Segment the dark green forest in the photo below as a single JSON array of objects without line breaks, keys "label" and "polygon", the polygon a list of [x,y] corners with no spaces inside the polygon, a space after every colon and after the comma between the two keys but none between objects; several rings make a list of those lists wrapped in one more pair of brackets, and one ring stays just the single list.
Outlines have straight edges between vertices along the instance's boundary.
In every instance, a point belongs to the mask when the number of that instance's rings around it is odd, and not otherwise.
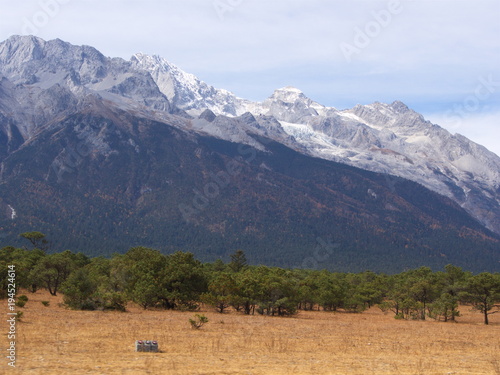
[{"label": "dark green forest", "polygon": [[116,254],[109,258],[99,257],[91,258],[81,253],[67,251],[48,254],[49,243],[41,232],[27,232],[20,235],[27,243],[23,248],[8,246],[0,249],[1,298],[12,297],[9,288],[15,274],[16,291],[27,290],[28,294],[44,288],[52,295],[62,294],[65,307],[77,310],[113,310],[126,311],[128,303],[134,303],[145,309],[163,309],[196,310],[204,303],[222,314],[232,309],[242,314],[263,314],[273,316],[289,316],[304,310],[342,311],[349,313],[361,313],[374,305],[400,319],[454,321],[460,317],[459,306],[467,306],[483,314],[485,324],[489,323],[489,316],[500,311],[500,273],[483,273],[475,274],[449,264],[441,271],[434,271],[426,266],[391,275],[369,271],[357,273],[342,273],[310,269],[285,269],[276,267],[248,265],[244,250],[236,250],[226,263],[221,260],[204,264],[188,252],[177,252],[166,255],[156,250],[143,247],[135,247],[122,254]]}]

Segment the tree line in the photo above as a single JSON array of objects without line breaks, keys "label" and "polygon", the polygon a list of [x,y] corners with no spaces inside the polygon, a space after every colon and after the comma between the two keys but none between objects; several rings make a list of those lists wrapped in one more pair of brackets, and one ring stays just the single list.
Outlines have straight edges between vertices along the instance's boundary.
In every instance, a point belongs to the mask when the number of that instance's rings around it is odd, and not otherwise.
[{"label": "tree line", "polygon": [[167,255],[151,248],[135,247],[122,254],[116,254],[110,258],[98,257],[90,258],[81,253],[65,252],[48,254],[46,237],[40,232],[28,232],[20,235],[31,243],[29,247],[19,248],[8,246],[0,249],[1,298],[7,298],[8,266],[15,266],[17,287],[33,292],[43,288],[53,295],[62,293],[65,307],[82,310],[113,310],[126,311],[128,303],[133,302],[145,309],[157,308],[162,309],[197,310],[202,303],[212,307],[221,314],[233,309],[243,314],[261,314],[273,316],[287,316],[295,314],[300,310],[342,311],[352,313],[360,313],[376,305],[385,312],[392,312],[397,319],[402,319],[454,321],[460,315],[459,306],[466,305],[483,314],[485,324],[489,324],[489,316],[500,311],[500,273],[473,274],[453,265],[447,265],[443,271],[434,272],[426,266],[392,275],[376,273],[369,271],[358,273],[337,273],[324,270],[286,269],[275,267],[248,265],[243,251],[239,250],[232,254],[229,264],[220,260],[210,263],[202,263],[189,252],[177,252]]}]

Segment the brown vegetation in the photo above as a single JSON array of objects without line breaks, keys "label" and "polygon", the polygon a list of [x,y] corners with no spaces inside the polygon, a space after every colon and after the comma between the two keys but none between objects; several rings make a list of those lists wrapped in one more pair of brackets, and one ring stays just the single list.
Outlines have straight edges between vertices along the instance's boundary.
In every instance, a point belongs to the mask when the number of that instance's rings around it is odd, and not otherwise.
[{"label": "brown vegetation", "polygon": [[[482,316],[466,307],[461,307],[462,314],[457,323],[448,323],[395,320],[392,314],[384,315],[377,307],[360,314],[321,312],[300,312],[295,317],[281,318],[242,315],[237,313],[219,314],[210,309],[201,309],[210,321],[199,330],[192,330],[188,320],[194,313],[173,311],[147,311],[130,305],[127,312],[88,312],[67,310],[59,306],[62,299],[41,291],[34,294],[28,294],[29,300],[25,306],[23,320],[17,324],[17,368],[9,369],[5,358],[0,365],[0,373],[49,375],[54,374],[252,374],[460,374],[500,374],[500,314],[492,314],[490,327],[482,324]],[[134,346],[135,339],[153,339],[159,342],[161,353],[135,353]],[[0,329],[6,333],[6,319],[2,319]],[[5,347],[8,338],[3,334],[1,348]],[[46,300],[51,302],[48,307],[41,303]]]}]

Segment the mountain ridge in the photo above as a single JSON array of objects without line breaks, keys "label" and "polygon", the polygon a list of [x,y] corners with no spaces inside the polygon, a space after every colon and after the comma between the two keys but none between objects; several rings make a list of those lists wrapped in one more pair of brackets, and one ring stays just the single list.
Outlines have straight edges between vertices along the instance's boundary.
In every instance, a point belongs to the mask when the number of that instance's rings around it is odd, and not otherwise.
[{"label": "mountain ridge", "polygon": [[[167,91],[154,81],[161,78],[139,66],[139,60],[109,59],[92,48],[74,46],[58,40],[46,42],[38,38],[16,37],[0,44],[0,237],[14,241],[19,232],[38,228],[59,239],[56,245],[105,254],[128,244],[158,247],[167,252],[186,247],[209,261],[244,247],[253,261],[292,266],[299,265],[317,245],[317,239],[338,241],[342,248],[323,263],[326,268],[342,270],[369,268],[380,270],[427,264],[438,267],[449,261],[478,270],[497,269],[500,238],[463,211],[464,202],[474,206],[483,225],[490,212],[493,225],[499,219],[484,193],[491,191],[491,204],[496,200],[492,186],[496,181],[498,160],[463,137],[452,136],[400,102],[374,104],[341,111],[319,105],[294,88],[277,89],[269,100],[257,104],[241,99],[227,99],[233,95],[224,90],[223,101],[214,102],[219,114],[197,99],[218,93],[210,89],[191,96],[178,93],[196,90],[198,81],[191,76],[183,87]],[[456,202],[428,190],[429,180],[436,190],[448,189]],[[417,184],[406,179],[403,171],[412,176],[416,170],[423,174]],[[180,208],[181,203],[195,213],[188,221]],[[175,95],[190,99],[180,109]],[[400,171],[401,177],[379,173]],[[425,143],[436,136],[441,143]],[[429,155],[441,157],[433,163]]]},{"label": "mountain ridge", "polygon": [[[500,159],[497,155],[459,134],[454,135],[432,123],[400,101],[387,104],[377,102],[367,105],[358,105],[351,109],[339,110],[319,104],[308,98],[301,90],[291,87],[279,88],[267,99],[262,102],[252,102],[239,98],[225,90],[218,90],[191,75],[191,86],[188,91],[197,92],[197,84],[205,94],[200,96],[196,102],[181,103],[160,88],[173,103],[195,116],[207,109],[220,116],[238,117],[247,111],[257,116],[274,117],[293,140],[283,141],[283,136],[278,134],[274,139],[309,155],[348,164],[372,171],[394,174],[417,182],[454,200],[490,229],[500,234]],[[165,59],[160,59],[152,70],[157,71],[162,64],[170,65]],[[182,83],[173,78],[170,82],[174,91],[176,86],[187,87]],[[244,141],[241,139],[225,138],[229,140]],[[401,160],[406,164],[402,169]],[[142,54],[142,59],[148,58]]]}]

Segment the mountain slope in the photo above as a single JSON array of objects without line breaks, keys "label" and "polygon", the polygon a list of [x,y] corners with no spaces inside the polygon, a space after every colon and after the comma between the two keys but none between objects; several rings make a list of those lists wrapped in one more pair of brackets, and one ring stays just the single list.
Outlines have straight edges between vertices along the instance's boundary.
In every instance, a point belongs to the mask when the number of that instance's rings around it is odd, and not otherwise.
[{"label": "mountain slope", "polygon": [[[391,104],[375,103],[368,105],[358,105],[351,109],[341,111],[323,106],[306,97],[299,89],[288,87],[276,90],[271,97],[261,103],[253,103],[239,98],[224,90],[218,90],[173,66],[162,58],[136,54],[133,60],[138,61],[140,66],[151,72],[161,91],[176,105],[197,115],[206,109],[223,116],[239,116],[246,112],[273,118],[279,121],[284,131],[294,138],[285,144],[309,155],[348,164],[372,171],[389,173],[415,181],[454,200],[491,230],[500,233],[500,158],[485,148],[458,134],[453,135],[444,129],[427,121],[420,115],[398,101]],[[173,92],[181,93],[182,98],[196,97],[196,99],[179,100],[179,96],[169,95]],[[282,134],[275,137],[270,134],[273,139],[283,143]],[[244,140],[224,136],[226,140],[240,141]]]},{"label": "mountain slope", "polygon": [[[108,255],[140,244],[168,251],[180,249],[193,252],[204,261],[226,256],[239,248],[245,249],[250,262],[284,266],[301,266],[344,271],[373,270],[391,272],[422,265],[438,268],[450,262],[474,271],[500,269],[500,237],[488,230],[453,201],[409,180],[365,170],[313,156],[335,146],[375,153],[366,142],[376,143],[383,150],[385,139],[376,122],[364,125],[356,119],[367,115],[357,109],[348,112],[325,108],[305,97],[299,90],[288,88],[277,91],[269,101],[257,105],[261,110],[234,117],[214,114],[209,108],[192,118],[176,107],[155,83],[155,78],[134,62],[106,58],[89,47],[76,47],[60,41],[46,41],[30,37],[14,37],[0,45],[0,244],[21,244],[17,234],[29,230],[42,230],[52,239],[56,250],[67,248],[93,255]],[[396,120],[392,125],[403,131],[397,120],[418,127],[426,125],[399,103],[379,107]],[[385,157],[394,158],[390,151],[379,151]]]},{"label": "mountain slope", "polygon": [[[211,260],[243,247],[252,262],[284,266],[315,266],[337,270],[354,270],[371,269],[390,272],[421,265],[439,267],[450,262],[474,270],[498,270],[499,239],[476,222],[453,202],[410,181],[399,179],[388,180],[386,176],[303,155],[267,139],[258,139],[264,150],[185,132],[167,124],[134,117],[115,108],[113,117],[122,119],[115,123],[97,108],[87,113],[69,116],[22,147],[4,161],[3,182],[0,186],[1,204],[13,207],[18,215],[14,220],[7,214],[0,222],[3,229],[9,229],[11,241],[16,233],[35,228],[47,232],[57,247],[81,250],[91,255],[109,254],[137,245],[147,245],[167,251],[178,249],[193,251],[200,259]],[[54,163],[67,157],[68,150],[76,150],[82,142],[92,151],[61,174]],[[101,144],[94,147],[97,131]]]}]

